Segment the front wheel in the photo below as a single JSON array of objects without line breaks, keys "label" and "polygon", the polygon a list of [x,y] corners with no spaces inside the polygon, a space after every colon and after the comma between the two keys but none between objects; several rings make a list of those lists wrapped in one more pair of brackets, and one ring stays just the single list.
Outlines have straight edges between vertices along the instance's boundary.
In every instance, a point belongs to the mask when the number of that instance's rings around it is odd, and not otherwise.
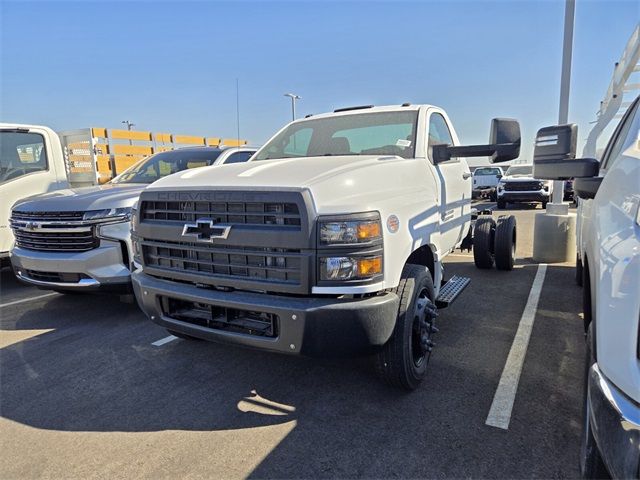
[{"label": "front wheel", "polygon": [[589,394],[589,374],[591,367],[595,362],[594,354],[593,335],[593,324],[590,324],[587,332],[586,343],[586,361],[583,404],[583,432],[580,456],[580,466],[582,477],[588,479],[593,479],[610,478],[595,439],[591,423],[591,412]]},{"label": "front wheel", "polygon": [[497,202],[497,208],[500,209],[505,209],[506,207],[506,201],[498,199]]},{"label": "front wheel", "polygon": [[546,211],[547,204],[548,202],[547,201],[543,201],[542,204],[542,209],[545,209]]},{"label": "front wheel", "polygon": [[435,326],[436,310],[434,303],[434,288],[431,274],[427,268],[419,265],[407,264],[403,269],[399,286],[392,290],[398,295],[400,301],[394,330],[391,337],[376,355],[375,360],[376,370],[383,380],[388,384],[408,390],[415,390],[425,377],[431,350],[433,346],[432,337],[437,330]]}]

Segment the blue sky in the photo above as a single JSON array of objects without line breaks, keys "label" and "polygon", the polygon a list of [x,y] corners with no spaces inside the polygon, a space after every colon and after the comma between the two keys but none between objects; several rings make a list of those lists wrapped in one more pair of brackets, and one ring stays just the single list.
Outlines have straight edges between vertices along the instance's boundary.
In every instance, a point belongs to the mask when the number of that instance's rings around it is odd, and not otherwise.
[{"label": "blue sky", "polygon": [[[95,126],[119,129],[121,120],[130,119],[142,130],[229,137],[236,137],[236,77],[239,81],[241,136],[259,145],[290,119],[290,101],[282,95],[289,90],[302,96],[297,113],[318,113],[345,106],[362,104],[431,103],[446,108],[463,143],[485,143],[492,116],[516,117],[521,121],[525,158],[531,157],[531,143],[538,128],[557,122],[563,33],[564,1],[540,1],[304,2],[55,2],[15,2],[0,0],[1,24],[0,120],[7,122],[39,123],[61,130]],[[638,1],[577,0],[570,119],[579,124],[581,146],[610,80],[612,68],[640,17]]]}]

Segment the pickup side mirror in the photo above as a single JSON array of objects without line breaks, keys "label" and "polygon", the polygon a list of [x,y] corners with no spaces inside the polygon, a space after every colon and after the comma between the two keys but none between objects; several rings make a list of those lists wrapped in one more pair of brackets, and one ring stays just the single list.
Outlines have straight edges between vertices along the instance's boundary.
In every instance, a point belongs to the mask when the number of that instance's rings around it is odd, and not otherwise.
[{"label": "pickup side mirror", "polygon": [[602,181],[603,177],[593,177],[591,178],[576,178],[573,183],[574,192],[579,198],[586,199],[594,199]]},{"label": "pickup side mirror", "polygon": [[502,174],[497,174],[496,177],[497,179],[501,179],[503,176]]},{"label": "pickup side mirror", "polygon": [[493,118],[491,125],[489,144],[485,145],[458,146],[442,145],[434,145],[432,148],[432,155],[435,163],[440,163],[456,157],[480,157],[487,156],[491,157],[491,163],[497,163],[515,159],[519,156],[521,141],[520,127],[518,121],[514,119],[498,118]]},{"label": "pickup side mirror", "polygon": [[534,163],[533,174],[534,178],[552,180],[568,180],[572,178],[586,178],[598,176],[599,171],[599,162],[595,159],[590,158],[576,159],[575,157],[577,138],[577,126],[572,124],[541,128],[538,132],[535,143],[533,165]]}]

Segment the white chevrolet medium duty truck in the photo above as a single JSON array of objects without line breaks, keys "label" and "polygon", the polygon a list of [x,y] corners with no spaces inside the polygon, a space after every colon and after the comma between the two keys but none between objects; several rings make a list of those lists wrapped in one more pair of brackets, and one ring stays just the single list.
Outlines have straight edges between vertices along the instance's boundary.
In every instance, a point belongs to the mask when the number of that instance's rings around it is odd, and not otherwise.
[{"label": "white chevrolet medium duty truck", "polygon": [[456,276],[445,282],[443,259],[457,248],[474,248],[475,263],[481,268],[513,269],[516,232],[514,216],[500,217],[497,222],[485,214],[472,223],[471,176],[464,156],[488,156],[496,163],[518,157],[521,133],[516,120],[493,119],[489,145],[462,146],[445,111],[432,105],[404,105],[381,107],[352,107],[295,121],[278,132],[247,163],[182,172],[161,179],[145,189],[131,218],[135,268],[131,278],[140,307],[153,321],[178,336],[224,342],[279,352],[315,356],[373,354],[379,374],[390,384],[413,390],[424,377],[432,348],[437,310],[451,303],[470,280]]}]

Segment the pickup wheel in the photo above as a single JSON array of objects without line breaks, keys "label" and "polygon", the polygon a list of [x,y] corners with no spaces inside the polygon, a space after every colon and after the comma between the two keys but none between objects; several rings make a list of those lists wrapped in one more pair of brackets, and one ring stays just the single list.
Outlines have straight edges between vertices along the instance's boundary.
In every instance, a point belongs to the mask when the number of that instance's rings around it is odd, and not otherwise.
[{"label": "pickup wheel", "polygon": [[474,229],[473,246],[474,263],[478,269],[489,269],[493,267],[494,261],[494,240],[496,224],[492,217],[487,216],[477,218]]},{"label": "pickup wheel", "polygon": [[431,274],[425,266],[406,264],[403,270],[400,282],[397,288],[390,290],[398,295],[400,300],[395,327],[391,337],[376,355],[375,360],[376,371],[387,384],[409,390],[416,389],[425,376],[433,343],[432,338],[436,330],[435,326],[436,310],[434,303],[434,288]]},{"label": "pickup wheel", "polygon": [[516,218],[512,215],[499,217],[497,223],[495,231],[495,242],[494,246],[495,260],[496,269],[509,271],[513,269],[515,261],[516,247]]},{"label": "pickup wheel", "polygon": [[593,479],[610,478],[596,442],[591,424],[591,411],[589,397],[589,374],[591,367],[595,362],[594,354],[593,331],[593,324],[590,324],[587,332],[586,341],[586,347],[585,376],[583,402],[583,432],[580,455],[580,466],[582,478]]}]

